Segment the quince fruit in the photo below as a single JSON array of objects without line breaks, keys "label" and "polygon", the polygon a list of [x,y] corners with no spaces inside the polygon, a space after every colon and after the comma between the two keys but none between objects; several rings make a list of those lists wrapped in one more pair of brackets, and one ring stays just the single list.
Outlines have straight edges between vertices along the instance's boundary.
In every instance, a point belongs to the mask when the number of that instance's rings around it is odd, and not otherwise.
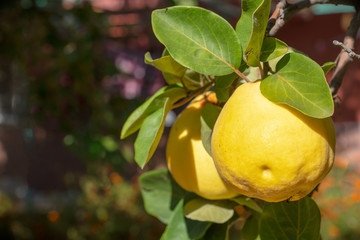
[{"label": "quince fruit", "polygon": [[[166,156],[168,167],[173,177],[181,187],[188,191],[193,192],[202,197],[213,200],[218,199],[226,199],[234,197],[239,194],[236,188],[222,180],[215,167],[212,157],[208,154],[203,145],[201,138],[201,112],[207,101],[203,96],[199,96],[192,101],[183,111],[178,117],[171,129],[167,144],[166,152]],[[206,99],[213,103],[217,101],[214,93],[208,94]]]},{"label": "quince fruit", "polygon": [[335,132],[333,123],[331,118],[319,119],[310,117],[287,105],[273,103],[262,95],[260,89],[260,81],[250,83],[246,83],[238,87],[223,108],[214,126],[211,143],[212,155],[216,166],[223,179],[237,187],[242,194],[247,196],[261,199],[270,202],[277,202],[285,200],[298,200],[309,194],[321,181],[328,173],[332,167],[334,159],[335,139]]}]

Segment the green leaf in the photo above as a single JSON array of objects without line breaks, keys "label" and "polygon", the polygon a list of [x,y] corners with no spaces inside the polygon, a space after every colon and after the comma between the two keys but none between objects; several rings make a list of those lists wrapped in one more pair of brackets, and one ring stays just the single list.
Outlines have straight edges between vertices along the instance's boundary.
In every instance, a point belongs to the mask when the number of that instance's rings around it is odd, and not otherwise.
[{"label": "green leaf", "polygon": [[138,130],[141,126],[145,118],[162,106],[163,102],[162,101],[158,101],[157,97],[162,95],[169,87],[170,86],[165,86],[167,87],[164,87],[159,90],[134,111],[131,114],[127,119],[122,128],[121,133],[121,139],[125,138]]},{"label": "green leaf", "polygon": [[252,199],[246,196],[238,196],[238,197],[230,199],[231,200],[239,204],[247,207],[260,213],[263,211],[259,205]]},{"label": "green leaf", "polygon": [[241,17],[236,26],[236,31],[241,43],[242,49],[246,49],[244,53],[247,57],[248,65],[254,67],[259,66],[261,48],[264,37],[268,19],[270,11],[271,0],[242,0],[242,12]]},{"label": "green leaf", "polygon": [[153,216],[157,217],[161,221],[166,224],[168,223],[173,213],[175,208],[179,201],[189,194],[179,186],[173,179],[167,169],[163,169],[161,170],[156,170],[150,171],[145,173],[140,176],[139,181],[141,188],[141,192],[143,199],[146,212]]},{"label": "green leaf", "polygon": [[228,100],[229,96],[229,91],[228,89],[235,80],[239,78],[239,76],[235,73],[233,73],[228,75],[222,76],[216,76],[215,79],[214,91],[216,94],[218,101],[222,102],[226,102]]},{"label": "green leaf", "polygon": [[227,101],[228,100],[230,96],[228,88],[223,88],[215,87],[214,85],[214,91],[216,94],[216,98],[217,96],[218,101],[223,103]]},{"label": "green leaf", "polygon": [[[167,84],[171,85],[172,84],[182,84],[181,82],[181,78],[180,78],[178,73],[177,75],[179,76],[174,75],[170,73],[164,72],[162,72],[162,73]],[[162,54],[162,57],[167,57],[165,56],[171,57],[173,61],[182,66],[182,65],[176,62],[170,55],[166,48],[165,48]],[[180,76],[183,77],[183,76],[184,75]],[[187,69],[186,67],[185,69]]]},{"label": "green leaf", "polygon": [[153,66],[162,72],[171,74],[179,78],[181,78],[184,74],[187,68],[186,68],[174,60],[170,55],[164,56],[158,59],[153,60],[149,52],[148,51],[145,55],[145,62],[148,64]]},{"label": "green leaf", "polygon": [[228,232],[229,224],[227,223],[223,224],[212,224],[208,230],[207,229],[205,236],[201,239],[206,240],[228,240]]},{"label": "green leaf", "polygon": [[[139,116],[142,121],[141,127],[137,137],[134,145],[135,151],[135,160],[138,165],[143,168],[152,156],[157,147],[163,132],[165,123],[165,119],[168,112],[171,108],[174,103],[187,95],[184,89],[179,87],[174,87],[168,89],[158,96],[151,102],[153,106],[148,105],[146,109],[142,112],[143,114]],[[146,117],[143,121],[142,119],[145,115]],[[132,123],[137,123],[137,119]],[[155,111],[150,111],[150,109]]]},{"label": "green leaf", "polygon": [[151,157],[156,149],[162,135],[164,128],[165,120],[167,112],[171,109],[171,103],[169,98],[165,98],[163,107],[158,109],[145,119],[136,139],[134,146],[135,152],[135,160],[138,165],[142,168],[144,167]]},{"label": "green leaf", "polygon": [[285,103],[310,116],[316,118],[325,118],[331,116],[334,111],[334,106],[330,90],[327,84],[323,70],[318,64],[309,58],[299,53],[288,53],[276,64],[276,73],[267,77],[263,80],[261,82],[260,88],[263,95],[271,101],[278,103]]},{"label": "green leaf", "polygon": [[215,79],[215,86],[219,88],[226,88],[230,87],[234,80],[239,79],[239,77],[236,73],[232,73],[227,75],[221,76],[216,76]]},{"label": "green leaf", "polygon": [[206,222],[194,221],[189,219],[185,219],[183,211],[183,205],[184,201],[182,198],[179,202],[174,210],[169,222],[160,240],[183,240],[198,239],[202,237],[211,224],[211,223]]},{"label": "green leaf", "polygon": [[209,154],[211,157],[211,138],[212,130],[213,128],[217,118],[221,111],[221,107],[215,105],[210,103],[207,103],[204,107],[202,111],[201,118],[201,137],[203,145],[205,149]]},{"label": "green leaf", "polygon": [[162,72],[164,78],[167,84],[181,84],[180,78],[174,75],[164,72]]},{"label": "green leaf", "polygon": [[321,218],[319,209],[316,203],[309,197],[306,197],[298,201],[290,202],[269,203],[265,203],[260,225],[260,235],[261,239],[286,240],[294,239],[301,240],[318,240],[320,237],[320,224]]},{"label": "green leaf", "polygon": [[152,13],[152,24],[154,33],[160,42],[164,44],[172,57],[179,63],[184,66],[206,75],[224,75],[232,73],[240,66],[242,53],[239,41],[235,32],[231,25],[223,18],[210,11],[197,7],[176,6],[164,9],[156,10]]},{"label": "green leaf", "polygon": [[323,69],[324,73],[325,74],[326,74],[337,64],[334,62],[326,62],[328,63],[324,63],[321,67]]},{"label": "green leaf", "polygon": [[196,221],[189,219],[185,218],[185,221],[187,229],[188,237],[189,235],[190,239],[198,239],[202,238],[205,234],[207,230],[211,225],[211,223],[209,222]]},{"label": "green leaf", "polygon": [[121,139],[125,138],[138,130],[144,122],[145,118],[164,106],[164,98],[170,98],[172,104],[181,98],[186,97],[186,92],[183,88],[176,85],[171,85],[162,88],[159,90],[134,111],[130,115],[124,124],[121,133]]},{"label": "green leaf", "polygon": [[246,221],[242,229],[241,234],[241,239],[248,240],[256,240],[259,236],[259,218],[254,215],[251,215]]},{"label": "green leaf", "polygon": [[262,49],[261,47],[260,61],[265,62],[272,60],[281,56],[287,53],[288,51],[288,46],[283,42],[275,38],[271,37],[267,37],[263,42]]},{"label": "green leaf", "polygon": [[219,88],[226,88],[230,86],[233,82],[234,80],[239,78],[239,76],[235,73],[233,73],[228,75],[222,76],[216,76],[215,79],[215,86]]},{"label": "green leaf", "polygon": [[227,201],[213,201],[204,199],[196,198],[198,199],[193,199],[186,203],[184,207],[184,213],[187,218],[194,220],[209,222],[220,223],[224,223],[230,219],[233,216],[234,212],[233,208],[235,204],[231,204]]}]

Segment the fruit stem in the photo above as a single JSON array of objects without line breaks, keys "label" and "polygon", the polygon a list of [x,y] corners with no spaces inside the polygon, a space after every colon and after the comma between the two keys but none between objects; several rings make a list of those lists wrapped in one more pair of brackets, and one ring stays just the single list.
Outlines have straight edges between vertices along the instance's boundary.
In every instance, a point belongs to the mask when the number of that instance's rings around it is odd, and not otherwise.
[{"label": "fruit stem", "polygon": [[263,68],[264,74],[264,78],[266,78],[268,74],[271,70],[270,66],[268,62],[263,62]]},{"label": "fruit stem", "polygon": [[264,71],[262,67],[260,61],[259,63],[259,68],[261,79],[264,79],[265,78]]}]

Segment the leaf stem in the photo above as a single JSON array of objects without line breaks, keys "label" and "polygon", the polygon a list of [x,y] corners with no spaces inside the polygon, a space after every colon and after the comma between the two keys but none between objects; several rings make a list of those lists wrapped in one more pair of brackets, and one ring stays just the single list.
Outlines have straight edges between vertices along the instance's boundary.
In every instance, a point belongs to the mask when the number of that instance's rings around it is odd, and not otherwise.
[{"label": "leaf stem", "polygon": [[238,70],[234,69],[234,71],[236,74],[247,82],[251,82],[247,77]]}]

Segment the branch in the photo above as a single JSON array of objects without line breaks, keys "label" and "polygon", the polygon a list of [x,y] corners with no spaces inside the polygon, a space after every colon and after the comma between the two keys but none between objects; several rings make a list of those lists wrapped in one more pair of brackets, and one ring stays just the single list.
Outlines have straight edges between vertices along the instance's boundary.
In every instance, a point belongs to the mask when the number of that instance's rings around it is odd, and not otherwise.
[{"label": "branch", "polygon": [[345,45],[345,44],[336,40],[334,40],[333,43],[336,46],[340,46],[344,51],[348,53],[348,55],[352,58],[360,59],[360,54],[357,54],[351,49],[346,46]]},{"label": "branch", "polygon": [[[352,61],[352,57],[346,49],[350,50],[353,54],[352,50],[354,47],[357,33],[360,27],[360,9],[358,8],[356,13],[354,15],[353,19],[352,19],[348,28],[345,36],[343,45],[343,49],[340,53],[337,58],[336,69],[335,67],[334,73],[330,82],[330,88],[333,98],[336,95],[342,83],[348,64]],[[354,53],[356,56],[357,54]]]},{"label": "branch", "polygon": [[274,36],[285,24],[289,19],[301,10],[305,8],[311,7],[312,5],[319,4],[332,4],[339,5],[337,4],[353,6],[357,9],[360,7],[360,0],[302,0],[298,2],[293,4],[289,4],[286,0],[280,0],[276,7],[276,9],[273,15],[268,22],[267,29],[269,36]]}]

